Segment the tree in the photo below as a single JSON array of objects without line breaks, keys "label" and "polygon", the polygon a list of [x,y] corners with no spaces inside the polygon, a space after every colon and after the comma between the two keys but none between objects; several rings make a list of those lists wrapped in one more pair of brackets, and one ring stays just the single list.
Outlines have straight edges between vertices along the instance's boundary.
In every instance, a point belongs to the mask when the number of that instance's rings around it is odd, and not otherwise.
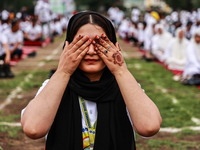
[{"label": "tree", "polygon": [[181,9],[190,10],[195,9],[200,7],[200,1],[198,0],[164,0],[167,4],[175,10]]},{"label": "tree", "polygon": [[108,8],[114,4],[117,5],[122,5],[122,0],[83,0],[85,1],[81,0],[75,0],[76,5],[78,10],[83,10],[87,9],[95,11],[101,11],[103,8],[103,10],[107,10]]},{"label": "tree", "polygon": [[0,0],[0,10],[4,10],[5,9],[11,12],[16,12],[20,11],[23,6],[25,6],[31,11],[33,11],[34,7],[34,0]]}]

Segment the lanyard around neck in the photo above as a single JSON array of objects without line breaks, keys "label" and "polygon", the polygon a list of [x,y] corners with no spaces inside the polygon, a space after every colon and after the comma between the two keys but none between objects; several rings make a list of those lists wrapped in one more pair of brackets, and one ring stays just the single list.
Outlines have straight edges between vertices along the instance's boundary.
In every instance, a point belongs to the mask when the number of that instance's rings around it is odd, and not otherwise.
[{"label": "lanyard around neck", "polygon": [[87,109],[84,99],[81,97],[79,97],[81,102],[81,105],[85,120],[88,130],[90,145],[90,150],[93,149],[94,145],[95,138],[96,126],[97,121],[96,120],[94,124],[92,127],[91,123]]}]

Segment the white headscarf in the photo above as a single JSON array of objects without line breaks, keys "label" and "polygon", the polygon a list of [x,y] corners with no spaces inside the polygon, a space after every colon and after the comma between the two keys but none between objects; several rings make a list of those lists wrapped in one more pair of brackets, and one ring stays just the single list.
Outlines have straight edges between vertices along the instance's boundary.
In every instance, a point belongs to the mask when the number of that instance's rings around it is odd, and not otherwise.
[{"label": "white headscarf", "polygon": [[[167,32],[162,24],[157,24],[155,27],[156,35],[154,36],[158,37],[155,39],[157,39],[154,44],[156,44],[160,50],[164,50],[165,52],[165,50],[168,45],[170,40],[172,39],[172,35],[168,32]],[[162,34],[158,33],[158,30],[160,29],[162,30]]]},{"label": "white headscarf", "polygon": [[185,39],[185,35],[181,40],[179,37],[180,32],[185,30],[181,29],[183,28],[178,28],[176,31],[174,44],[172,48],[172,56],[175,58],[181,59],[185,59],[186,53],[185,53],[188,42],[186,38]]}]

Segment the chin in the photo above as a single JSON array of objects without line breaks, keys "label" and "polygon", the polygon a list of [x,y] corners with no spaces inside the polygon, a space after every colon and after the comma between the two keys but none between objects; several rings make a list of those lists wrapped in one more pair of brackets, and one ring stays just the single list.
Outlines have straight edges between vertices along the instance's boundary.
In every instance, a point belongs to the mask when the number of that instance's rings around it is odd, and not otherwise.
[{"label": "chin", "polygon": [[104,68],[100,69],[88,68],[80,68],[83,72],[92,74],[92,73],[96,74],[94,73],[102,72]]},{"label": "chin", "polygon": [[98,73],[103,72],[103,71],[105,67],[105,66],[98,67],[96,66],[97,67],[92,66],[82,67],[84,66],[79,66],[79,70],[80,68],[83,72],[91,74],[95,74]]}]

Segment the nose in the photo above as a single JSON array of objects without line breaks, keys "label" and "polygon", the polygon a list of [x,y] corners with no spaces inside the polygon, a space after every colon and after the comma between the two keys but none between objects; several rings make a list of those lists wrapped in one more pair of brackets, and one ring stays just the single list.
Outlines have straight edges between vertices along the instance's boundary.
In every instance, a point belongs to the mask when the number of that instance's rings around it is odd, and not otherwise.
[{"label": "nose", "polygon": [[94,48],[94,45],[92,43],[89,45],[89,49],[87,53],[87,54],[92,55],[98,54],[97,53]]}]

